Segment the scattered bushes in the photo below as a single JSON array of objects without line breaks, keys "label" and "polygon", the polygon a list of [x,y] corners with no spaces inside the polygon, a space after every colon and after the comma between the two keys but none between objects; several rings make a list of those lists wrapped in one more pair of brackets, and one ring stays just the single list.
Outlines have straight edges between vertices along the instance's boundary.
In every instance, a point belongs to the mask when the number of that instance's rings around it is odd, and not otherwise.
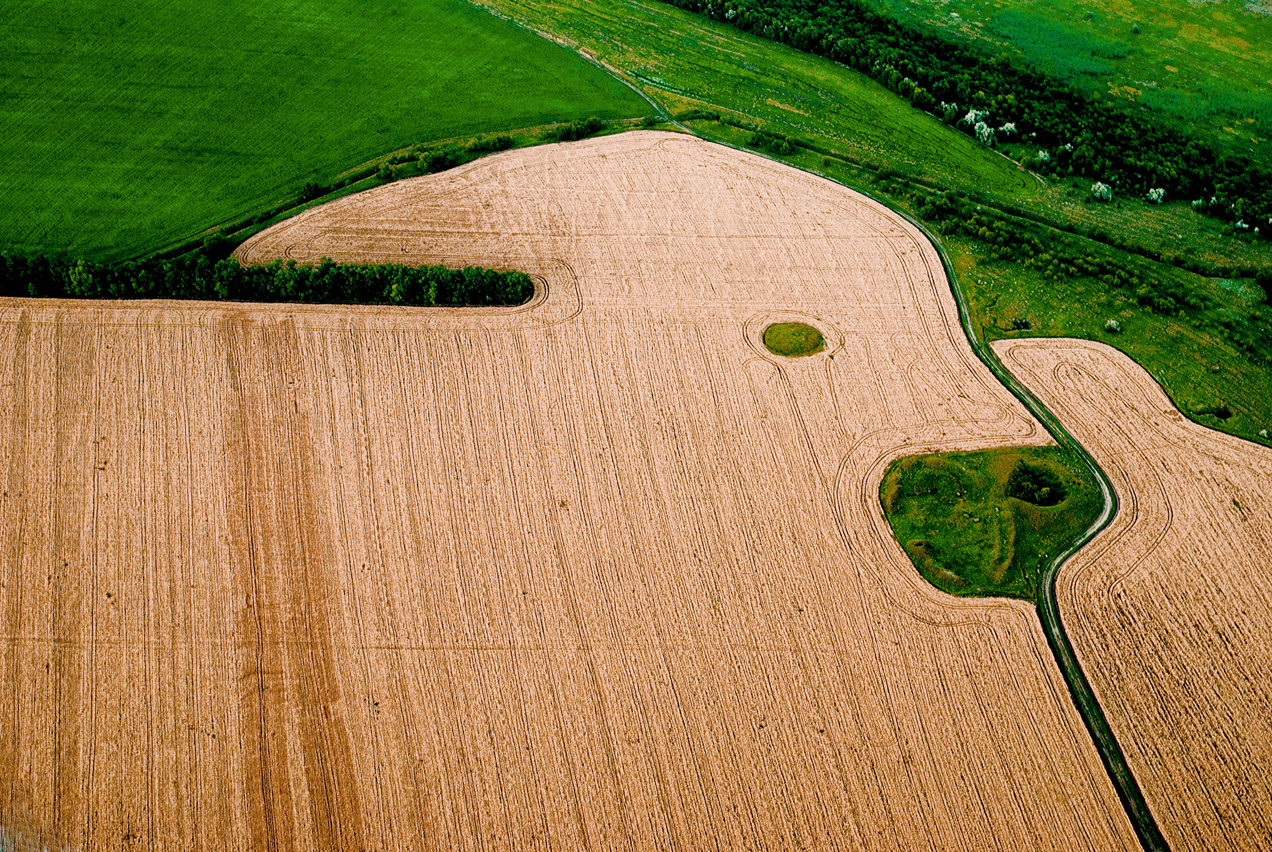
[{"label": "scattered bushes", "polygon": [[508,134],[498,134],[493,136],[480,138],[469,143],[466,148],[467,153],[479,154],[497,152],[511,149],[515,144],[515,140]]},{"label": "scattered bushes", "polygon": [[772,134],[762,131],[755,131],[748,138],[746,143],[748,147],[764,151],[771,154],[782,156],[791,156],[800,144],[788,137]]},{"label": "scattered bushes", "polygon": [[418,158],[421,167],[424,172],[429,174],[444,171],[465,163],[464,152],[454,146],[443,146],[438,148],[427,150],[421,153]]},{"label": "scattered bushes", "polygon": [[300,201],[303,203],[319,198],[331,191],[330,187],[314,182],[307,182],[304,187],[300,196]]},{"label": "scattered bushes", "polygon": [[877,11],[868,0],[663,0],[669,4],[727,22],[738,29],[837,61],[875,79],[919,108],[937,113],[961,132],[992,140],[991,113],[1001,134],[1011,125],[1018,137],[1042,148],[1031,165],[1050,174],[1095,177],[1129,195],[1159,188],[1171,196],[1211,199],[1198,210],[1234,222],[1259,223],[1272,219],[1272,169],[1245,156],[1222,151],[1194,136],[1191,132],[1148,111],[1087,94],[1054,75],[1003,55],[991,56],[981,47],[961,43],[940,32]]},{"label": "scattered bushes", "polygon": [[541,138],[545,141],[553,142],[576,141],[597,134],[606,127],[606,122],[596,117],[590,117],[584,120],[577,120],[564,124],[555,125],[544,131]]},{"label": "scattered bushes", "polygon": [[1049,468],[1032,465],[1021,459],[1015,466],[1006,483],[1006,496],[1017,498],[1031,504],[1041,506],[1056,506],[1067,498],[1067,491],[1060,476]]}]

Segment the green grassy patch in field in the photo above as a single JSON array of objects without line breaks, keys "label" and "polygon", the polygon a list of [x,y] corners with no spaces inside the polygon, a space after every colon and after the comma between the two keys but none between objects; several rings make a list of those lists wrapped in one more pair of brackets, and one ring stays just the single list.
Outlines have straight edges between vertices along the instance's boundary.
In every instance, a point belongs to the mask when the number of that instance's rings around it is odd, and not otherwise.
[{"label": "green grassy patch in field", "polygon": [[822,333],[812,326],[798,322],[771,323],[763,332],[763,344],[774,354],[789,357],[807,356],[825,350],[825,342]]},{"label": "green grassy patch in field", "polygon": [[1075,453],[1056,447],[1023,447],[907,457],[891,463],[880,486],[880,501],[894,534],[921,574],[940,589],[961,596],[1008,596],[1035,602],[1043,571],[1052,558],[1083,533],[1098,516],[1103,502],[1094,477]]},{"label": "green grassy patch in field", "polygon": [[307,183],[326,184],[344,169],[419,142],[597,116],[603,119],[651,115],[654,109],[632,89],[570,51],[458,0],[281,0],[273,3],[134,0],[105,4],[80,0],[38,0],[11,8],[0,28],[0,73],[6,132],[0,135],[0,247],[22,254],[56,253],[102,260],[142,255],[297,197]]}]

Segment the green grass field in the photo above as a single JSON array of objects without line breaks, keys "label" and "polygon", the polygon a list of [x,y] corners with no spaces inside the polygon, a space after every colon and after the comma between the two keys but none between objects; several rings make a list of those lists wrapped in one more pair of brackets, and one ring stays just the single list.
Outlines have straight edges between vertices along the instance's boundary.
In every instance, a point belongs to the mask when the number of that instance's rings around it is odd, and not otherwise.
[{"label": "green grass field", "polygon": [[[650,0],[474,0],[483,6],[597,56],[673,112],[706,105],[749,123],[800,138],[870,165],[924,174],[932,180],[951,187],[985,190],[1015,200],[1032,197],[1043,185],[1007,160],[918,110],[883,87],[832,62],[741,33],[737,30]],[[695,130],[711,138],[710,128],[695,126]]]},{"label": "green grass field", "polygon": [[1024,4],[1007,0],[872,0],[873,4],[888,15],[930,26],[969,42],[979,43],[1022,56],[1045,70],[1090,91],[1143,104],[1193,128],[1231,150],[1272,162],[1272,3],[1254,0],[1156,0],[1152,3],[1117,0],[1065,0]]},{"label": "green grass field", "polygon": [[[943,591],[966,596],[1006,596],[1035,601],[1043,572],[1054,556],[1095,521],[1103,503],[1096,481],[1075,454],[1057,447],[1031,447],[917,456],[899,459],[890,465],[880,486],[880,501],[896,537],[923,576]],[[1029,481],[1019,470],[1052,484],[1050,497],[1039,497],[1040,489],[1021,488],[1020,481]]]},{"label": "green grass field", "polygon": [[653,113],[649,105],[628,87],[569,51],[456,0],[279,0],[267,4],[238,0],[127,0],[109,4],[79,0],[15,0],[0,27],[0,96],[5,126],[0,138],[0,249],[25,253],[62,253],[104,260],[143,255],[296,196],[307,181],[327,182],[338,172],[413,143],[587,117],[636,117]]},{"label": "green grass field", "polygon": [[[982,339],[987,341],[1017,337],[1075,337],[1100,341],[1122,350],[1150,371],[1180,411],[1200,424],[1268,445],[1257,433],[1272,428],[1272,371],[1254,364],[1225,338],[1221,327],[1184,318],[1164,316],[1141,309],[1129,293],[1107,287],[1091,279],[1046,280],[1035,271],[1016,264],[986,260],[982,247],[961,236],[942,240],[957,270]],[[1251,283],[1233,279],[1207,279],[1170,268],[1166,273],[1190,279],[1193,286],[1212,296],[1219,307],[1206,313],[1239,320],[1254,311],[1269,309]],[[1017,317],[1029,320],[1029,329],[1012,329],[1011,321]],[[1122,329],[1114,334],[1104,328],[1108,320],[1116,320]],[[1230,415],[1221,418],[1215,413],[1226,409]],[[1142,260],[1144,266],[1158,266]]]}]

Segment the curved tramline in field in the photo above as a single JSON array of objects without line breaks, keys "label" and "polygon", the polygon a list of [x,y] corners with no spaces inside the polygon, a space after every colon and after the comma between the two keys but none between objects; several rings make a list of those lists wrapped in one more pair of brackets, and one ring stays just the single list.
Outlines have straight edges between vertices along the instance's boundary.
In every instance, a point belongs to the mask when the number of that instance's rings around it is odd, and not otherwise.
[{"label": "curved tramline in field", "polygon": [[1171,850],[1253,850],[1265,848],[1272,831],[1272,577],[1267,570],[1272,563],[1272,451],[1188,422],[1147,374],[1122,353],[1091,341],[999,341],[993,345],[1005,364],[1059,416],[1110,477],[1122,507],[1110,526],[1060,571],[1056,590],[1068,636]]},{"label": "curved tramline in field", "polygon": [[[13,687],[0,705],[0,826],[48,845],[105,848],[138,838],[152,848],[417,849],[1135,849],[1135,837],[1027,603],[953,599],[926,585],[890,535],[876,496],[886,464],[903,453],[1047,441],[1039,426],[971,353],[934,248],[896,214],[842,187],[752,155],[671,134],[637,133],[503,154],[436,176],[400,182],[310,211],[249,241],[240,257],[470,263],[526,269],[539,278],[540,294],[526,308],[498,310],[13,302],[3,304],[0,420],[5,438],[1,678]],[[825,348],[796,358],[771,354],[761,340],[769,325],[799,322],[818,330]]]}]

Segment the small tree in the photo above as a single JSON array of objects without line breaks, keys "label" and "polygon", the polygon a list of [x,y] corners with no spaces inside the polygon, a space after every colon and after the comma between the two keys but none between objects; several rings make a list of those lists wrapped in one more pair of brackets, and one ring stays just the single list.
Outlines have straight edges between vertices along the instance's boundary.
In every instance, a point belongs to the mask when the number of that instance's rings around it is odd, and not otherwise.
[{"label": "small tree", "polygon": [[1165,195],[1165,190],[1162,188],[1151,188],[1146,194],[1148,201],[1154,204],[1160,204],[1163,202]]},{"label": "small tree", "polygon": [[964,116],[961,121],[966,124],[973,127],[984,120],[989,115],[988,111],[978,110],[971,108]]},{"label": "small tree", "polygon": [[1112,188],[1107,184],[1098,181],[1091,186],[1091,195],[1095,200],[1103,202],[1109,202],[1112,198]]}]

